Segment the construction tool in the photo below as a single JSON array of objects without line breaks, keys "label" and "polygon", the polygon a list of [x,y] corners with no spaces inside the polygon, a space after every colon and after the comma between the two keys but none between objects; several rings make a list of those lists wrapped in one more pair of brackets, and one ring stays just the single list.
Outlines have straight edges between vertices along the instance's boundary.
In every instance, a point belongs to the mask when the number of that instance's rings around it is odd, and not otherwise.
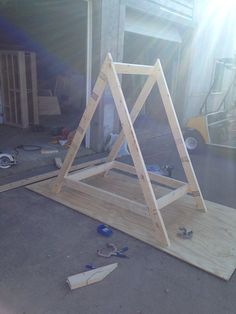
[{"label": "construction tool", "polygon": [[123,258],[128,258],[128,256],[124,254],[128,249],[128,247],[126,246],[119,250],[117,248],[113,243],[107,243],[107,245],[106,245],[108,249],[110,249],[112,250],[107,253],[105,253],[103,249],[97,250],[97,255],[102,257],[109,258],[112,256],[115,256]]},{"label": "construction tool", "polygon": [[176,234],[183,239],[192,239],[193,235],[193,231],[192,230],[188,230],[184,227],[180,227],[179,230],[180,231]]},{"label": "construction tool", "polygon": [[11,166],[16,164],[17,163],[16,158],[17,157],[13,154],[5,153],[1,153],[0,151],[0,168],[5,169],[10,168]]},{"label": "construction tool", "polygon": [[11,153],[6,153],[0,152],[0,168],[5,169],[9,168],[14,165],[17,164],[17,156],[19,153],[19,149],[22,149],[27,152],[31,152],[36,151],[41,149],[41,146],[35,145],[19,145],[15,147],[13,152]]},{"label": "construction tool", "polygon": [[172,172],[174,168],[172,165],[167,164],[161,167],[157,164],[155,165],[147,165],[147,170],[150,172],[156,173],[156,174],[169,177],[172,177]]},{"label": "construction tool", "polygon": [[104,224],[100,224],[97,228],[97,232],[102,235],[106,237],[110,237],[113,233],[112,229],[108,226]]}]

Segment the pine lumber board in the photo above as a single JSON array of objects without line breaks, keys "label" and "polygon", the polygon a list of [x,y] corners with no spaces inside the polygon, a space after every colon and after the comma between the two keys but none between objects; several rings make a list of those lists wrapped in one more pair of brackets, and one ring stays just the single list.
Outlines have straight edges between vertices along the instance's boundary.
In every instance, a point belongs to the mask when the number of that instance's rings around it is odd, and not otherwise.
[{"label": "pine lumber board", "polygon": [[145,205],[129,199],[111,192],[101,189],[102,188],[92,186],[83,182],[76,182],[69,177],[70,178],[66,177],[68,178],[65,178],[65,185],[80,192],[93,196],[94,196],[99,199],[103,200],[105,199],[106,201],[116,205],[134,212],[140,215],[147,216],[148,216],[148,209]]},{"label": "pine lumber board", "polygon": [[[0,186],[0,193],[3,192],[21,187],[37,182],[49,179],[55,177],[59,174],[59,170],[54,170],[56,171],[52,171],[38,175],[28,178],[19,180],[6,184]],[[106,158],[102,158],[82,163],[71,167],[71,172],[87,167],[93,166],[97,164],[102,163],[106,161]]]},{"label": "pine lumber board", "polygon": [[18,51],[18,65],[19,77],[20,91],[21,89],[20,96],[21,118],[22,122],[22,127],[25,128],[29,127],[29,115],[28,108],[27,91],[26,74],[25,76],[26,70],[25,57],[25,53],[22,51]]},{"label": "pine lumber board", "polygon": [[76,181],[82,180],[88,177],[97,175],[106,171],[112,167],[113,166],[113,162],[109,162],[103,164],[86,169],[80,171],[80,172],[68,175],[68,176],[65,177]]},{"label": "pine lumber board", "polygon": [[118,74],[127,74],[144,75],[151,75],[153,71],[153,66],[144,65],[136,64],[131,64],[115,62],[114,63],[113,62],[115,69]]},{"label": "pine lumber board", "polygon": [[187,194],[187,193],[189,189],[188,184],[185,184],[177,189],[170,192],[166,195],[161,197],[162,198],[157,199],[158,207],[160,209],[164,208],[164,207],[180,198],[181,197]]},{"label": "pine lumber board", "polygon": [[31,52],[30,55],[31,73],[32,91],[33,109],[33,120],[34,125],[38,125],[39,123],[39,114],[38,101],[38,97],[37,78],[37,67],[36,54]]},{"label": "pine lumber board", "polygon": [[[151,181],[167,186],[167,187],[178,188],[185,184],[186,183],[175,179],[164,176],[159,175],[155,173],[148,171],[148,174],[151,180]],[[113,167],[118,170],[122,171],[135,175],[137,175],[135,168],[135,167],[121,162],[115,161],[113,163]]]},{"label": "pine lumber board", "polygon": [[181,161],[187,180],[189,184],[190,191],[191,191],[195,199],[196,204],[198,209],[200,209],[204,212],[208,211],[207,210],[197,179],[193,168],[192,163],[187,150],[182,133],[178,120],[174,107],[168,87],[164,74],[160,61],[158,61],[158,71],[154,74],[156,74],[157,83],[162,100],[169,123],[174,139]]},{"label": "pine lumber board", "polygon": [[[236,210],[213,202],[206,201],[208,212],[204,213],[196,209],[193,197],[186,195],[173,203],[166,206],[162,213],[163,217],[171,243],[169,247],[161,247],[156,241],[154,235],[153,224],[149,218],[138,215],[130,211],[112,204],[64,186],[59,194],[55,194],[51,192],[50,188],[53,179],[48,180],[36,183],[27,187],[30,190],[45,196],[92,218],[107,224],[159,249],[207,272],[225,280],[229,280],[235,270],[236,264]],[[137,201],[145,204],[141,189],[136,179],[111,170],[108,176],[98,176],[85,179],[87,183],[92,184],[116,193],[126,197],[128,196]],[[177,236],[178,229],[183,226],[194,231],[192,240],[184,240]],[[159,186],[154,188],[156,197],[160,197],[165,195],[172,190]]]}]

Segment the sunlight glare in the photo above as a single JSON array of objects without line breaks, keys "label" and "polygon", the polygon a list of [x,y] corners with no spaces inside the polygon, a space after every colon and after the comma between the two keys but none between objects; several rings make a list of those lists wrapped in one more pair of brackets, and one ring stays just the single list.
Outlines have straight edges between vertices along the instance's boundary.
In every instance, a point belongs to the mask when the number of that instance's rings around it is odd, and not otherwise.
[{"label": "sunlight glare", "polygon": [[215,6],[222,10],[229,10],[235,8],[236,8],[236,1],[234,0],[215,0],[214,2]]}]

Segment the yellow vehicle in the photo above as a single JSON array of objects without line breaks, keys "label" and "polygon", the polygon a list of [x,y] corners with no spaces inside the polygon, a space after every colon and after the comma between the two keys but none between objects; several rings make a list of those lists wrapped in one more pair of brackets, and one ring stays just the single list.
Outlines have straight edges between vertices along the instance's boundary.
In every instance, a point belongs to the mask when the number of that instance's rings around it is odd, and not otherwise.
[{"label": "yellow vehicle", "polygon": [[205,144],[228,146],[236,147],[236,141],[231,143],[229,141],[229,130],[232,122],[229,117],[227,113],[223,111],[217,111],[219,112],[210,113],[206,115],[200,115],[196,117],[190,118],[187,123],[187,126],[183,132],[186,146],[189,152],[195,152],[199,151],[203,149]]},{"label": "yellow vehicle", "polygon": [[208,101],[213,89],[213,84],[210,89],[202,105],[198,116],[193,117],[189,119],[183,133],[185,141],[185,144],[189,152],[192,153],[197,152],[203,150],[206,144],[215,145],[219,146],[226,147],[236,148],[236,108],[235,110],[236,102],[235,96],[236,92],[236,77],[235,64],[229,68],[234,71],[233,78],[226,91],[223,98],[218,107],[215,111],[210,110]]}]

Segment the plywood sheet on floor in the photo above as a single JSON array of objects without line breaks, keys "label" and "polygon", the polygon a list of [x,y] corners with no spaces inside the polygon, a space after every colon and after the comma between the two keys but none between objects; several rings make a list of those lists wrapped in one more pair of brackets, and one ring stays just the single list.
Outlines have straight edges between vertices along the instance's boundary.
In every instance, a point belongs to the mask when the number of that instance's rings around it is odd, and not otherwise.
[{"label": "plywood sheet on floor", "polygon": [[[105,201],[102,201],[82,193],[77,192],[67,187],[63,187],[62,191],[57,195],[50,193],[50,187],[54,179],[51,179],[28,186],[28,189],[43,195],[93,218],[108,224],[128,234],[191,264],[223,279],[228,280],[234,272],[236,265],[236,210],[216,203],[206,201],[208,212],[202,213],[196,210],[191,196],[186,196],[166,207],[162,211],[163,217],[171,243],[170,247],[166,248],[159,247],[154,240],[152,222],[146,217],[140,216]],[[84,181],[90,184],[138,201],[144,203],[143,197],[140,188],[136,179],[122,174],[111,171],[107,177],[97,176],[90,178]],[[178,228],[184,226],[194,231],[192,240],[182,239],[177,236]],[[154,185],[155,193],[158,198],[170,191],[166,188]]]}]

